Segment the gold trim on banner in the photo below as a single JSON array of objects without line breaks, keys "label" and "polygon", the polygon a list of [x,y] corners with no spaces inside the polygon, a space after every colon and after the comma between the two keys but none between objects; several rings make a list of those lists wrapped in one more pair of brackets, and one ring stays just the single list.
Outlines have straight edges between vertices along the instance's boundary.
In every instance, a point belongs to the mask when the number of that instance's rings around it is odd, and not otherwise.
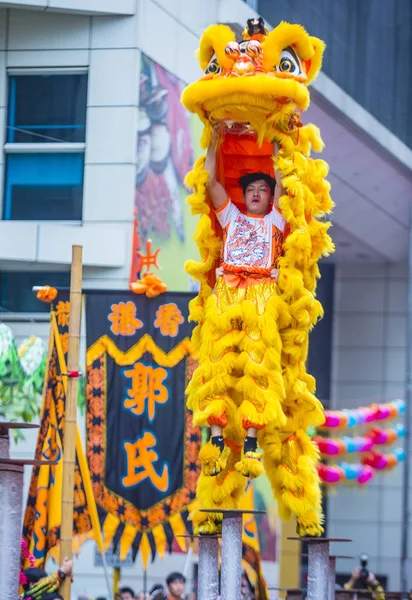
[{"label": "gold trim on banner", "polygon": [[145,571],[147,570],[147,566],[149,558],[151,551],[151,547],[146,533],[143,533],[141,539],[139,548],[142,561],[144,570]]},{"label": "gold trim on banner", "polygon": [[132,348],[125,352],[119,349],[114,342],[108,335],[104,335],[97,340],[87,351],[87,366],[89,366],[99,357],[106,352],[110,356],[114,359],[117,365],[122,366],[133,364],[142,357],[144,353],[149,352],[159,366],[172,368],[176,366],[183,358],[191,353],[191,348],[190,339],[186,337],[168,353],[159,348],[149,334],[145,334]]},{"label": "gold trim on banner", "polygon": [[111,513],[107,513],[103,524],[103,528],[104,548],[106,552],[110,545],[118,527],[120,523],[120,519]]},{"label": "gold trim on banner", "polygon": [[163,524],[155,526],[152,530],[152,532],[156,547],[158,552],[161,559],[163,559],[166,550],[167,540]]},{"label": "gold trim on banner", "polygon": [[119,542],[120,548],[120,562],[125,560],[135,538],[138,532],[137,527],[130,525],[125,525],[124,529]]},{"label": "gold trim on banner", "polygon": [[181,513],[176,513],[168,519],[170,524],[176,540],[180,548],[183,552],[187,551],[186,539],[183,537],[186,533],[186,528],[184,522],[182,518]]}]

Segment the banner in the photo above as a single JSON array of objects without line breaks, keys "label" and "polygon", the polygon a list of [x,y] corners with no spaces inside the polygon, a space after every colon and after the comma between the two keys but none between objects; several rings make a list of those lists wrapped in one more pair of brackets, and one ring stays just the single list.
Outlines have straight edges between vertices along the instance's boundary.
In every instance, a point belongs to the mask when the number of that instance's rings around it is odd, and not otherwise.
[{"label": "banner", "polygon": [[[35,566],[43,568],[47,559],[51,556],[58,561],[61,517],[64,436],[64,421],[67,383],[67,369],[68,333],[70,306],[66,294],[60,293],[52,306],[47,369],[40,420],[40,427],[37,439],[35,456],[36,460],[58,461],[55,465],[39,465],[33,467],[26,511],[24,516],[23,537],[28,542],[28,548],[35,560]],[[88,539],[95,539],[100,551],[103,550],[100,528],[88,469],[78,430],[76,440],[76,458],[74,480],[73,552],[77,552],[83,542]],[[30,565],[23,565],[24,569]]]},{"label": "banner", "polygon": [[134,558],[139,550],[145,566],[150,555],[164,554],[167,545],[170,549],[174,536],[182,548],[187,548],[183,534],[192,530],[187,520],[188,510],[195,497],[200,466],[197,459],[201,440],[200,431],[192,426],[192,418],[185,405],[184,391],[192,366],[190,355],[190,338],[192,327],[188,322],[188,305],[191,295],[186,293],[164,293],[154,299],[128,292],[120,293],[105,291],[88,294],[86,299],[87,333],[87,456],[102,527],[105,547],[112,543],[115,549],[120,544],[120,559],[125,558],[132,547]]}]

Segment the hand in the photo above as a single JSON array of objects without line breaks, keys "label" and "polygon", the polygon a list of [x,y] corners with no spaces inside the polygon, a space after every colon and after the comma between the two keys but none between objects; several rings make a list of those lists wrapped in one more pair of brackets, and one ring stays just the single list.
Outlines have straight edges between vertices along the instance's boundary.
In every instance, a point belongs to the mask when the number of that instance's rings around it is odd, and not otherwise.
[{"label": "hand", "polygon": [[368,578],[367,579],[367,583],[368,583],[374,586],[378,584],[378,582],[375,576],[372,572],[369,572]]},{"label": "hand", "polygon": [[65,557],[61,566],[60,569],[66,576],[70,576],[72,574],[73,568],[73,561],[68,559],[68,557]]},{"label": "hand", "polygon": [[270,272],[270,277],[274,279],[275,279],[276,283],[278,281],[279,271],[277,268],[272,268]]},{"label": "hand", "polygon": [[218,267],[215,272],[216,277],[216,281],[220,276],[222,276],[224,272],[224,269],[221,267]]},{"label": "hand", "polygon": [[352,572],[352,573],[351,577],[353,581],[355,581],[360,578],[361,572],[362,571],[358,568],[354,568]]}]

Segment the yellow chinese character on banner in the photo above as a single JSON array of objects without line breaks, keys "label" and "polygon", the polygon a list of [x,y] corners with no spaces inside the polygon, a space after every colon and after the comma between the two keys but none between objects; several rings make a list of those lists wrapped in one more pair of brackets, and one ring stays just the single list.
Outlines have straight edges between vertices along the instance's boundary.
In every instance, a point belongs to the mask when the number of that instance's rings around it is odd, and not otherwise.
[{"label": "yellow chinese character on banner", "polygon": [[156,319],[154,323],[156,328],[160,328],[160,332],[165,336],[176,337],[179,330],[179,325],[183,323],[184,319],[180,310],[175,303],[170,303],[168,304],[164,304],[160,306],[156,313]]},{"label": "yellow chinese character on banner", "polygon": [[127,469],[127,475],[123,477],[122,482],[125,487],[131,487],[136,485],[148,478],[155,488],[161,492],[166,492],[169,487],[169,469],[167,464],[163,464],[162,473],[158,474],[155,469],[154,464],[159,458],[155,450],[151,449],[156,446],[157,441],[152,432],[145,432],[143,436],[139,438],[134,443],[124,442],[124,448],[126,453]]},{"label": "yellow chinese character on banner", "polygon": [[59,301],[55,308],[55,312],[57,320],[58,325],[62,327],[69,326],[70,310],[70,301],[63,302],[65,301]]},{"label": "yellow chinese character on banner", "polygon": [[130,301],[126,302],[120,302],[111,306],[112,311],[107,318],[112,322],[110,329],[116,335],[130,336],[135,334],[137,330],[143,327],[143,322],[136,317],[136,306],[133,302]]},{"label": "yellow chinese character on banner", "polygon": [[169,395],[168,390],[163,384],[168,374],[166,370],[160,367],[154,368],[147,366],[140,362],[136,362],[132,369],[125,371],[124,375],[132,380],[131,387],[128,391],[129,399],[124,399],[124,407],[137,415],[142,415],[145,410],[147,400],[147,411],[149,422],[153,420],[155,416],[156,403],[163,404],[167,402]]}]

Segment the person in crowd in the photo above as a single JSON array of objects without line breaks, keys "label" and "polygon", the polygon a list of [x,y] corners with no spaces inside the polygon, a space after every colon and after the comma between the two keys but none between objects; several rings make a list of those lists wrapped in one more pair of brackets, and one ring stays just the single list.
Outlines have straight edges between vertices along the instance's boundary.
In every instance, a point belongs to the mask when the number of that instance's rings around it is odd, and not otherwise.
[{"label": "person in crowd", "polygon": [[173,572],[168,575],[166,581],[168,592],[165,600],[182,600],[184,597],[185,589],[185,585],[186,579],[182,573],[177,572]]},{"label": "person in crowd", "polygon": [[120,593],[121,600],[135,600],[135,593],[133,589],[129,587],[126,586],[119,589]]},{"label": "person in crowd", "polygon": [[163,585],[161,584],[155,584],[151,589],[149,595],[150,600],[164,600],[165,598],[165,590]]},{"label": "person in crowd", "polygon": [[47,594],[54,594],[51,598],[58,598],[57,591],[63,580],[67,577],[72,577],[73,569],[73,562],[66,557],[65,558],[61,566],[56,572],[49,576],[45,570],[38,568],[29,568],[23,571],[22,575],[24,579],[24,584],[22,582],[23,592],[19,598],[47,598]]},{"label": "person in crowd", "polygon": [[[372,598],[375,600],[385,600],[384,590],[374,574],[370,571],[367,571],[367,577],[362,576],[362,568],[354,568],[350,578],[344,585],[345,590],[364,590],[372,593]],[[365,594],[363,597],[361,593],[357,595],[359,600],[366,598],[371,598],[371,594]]]}]

